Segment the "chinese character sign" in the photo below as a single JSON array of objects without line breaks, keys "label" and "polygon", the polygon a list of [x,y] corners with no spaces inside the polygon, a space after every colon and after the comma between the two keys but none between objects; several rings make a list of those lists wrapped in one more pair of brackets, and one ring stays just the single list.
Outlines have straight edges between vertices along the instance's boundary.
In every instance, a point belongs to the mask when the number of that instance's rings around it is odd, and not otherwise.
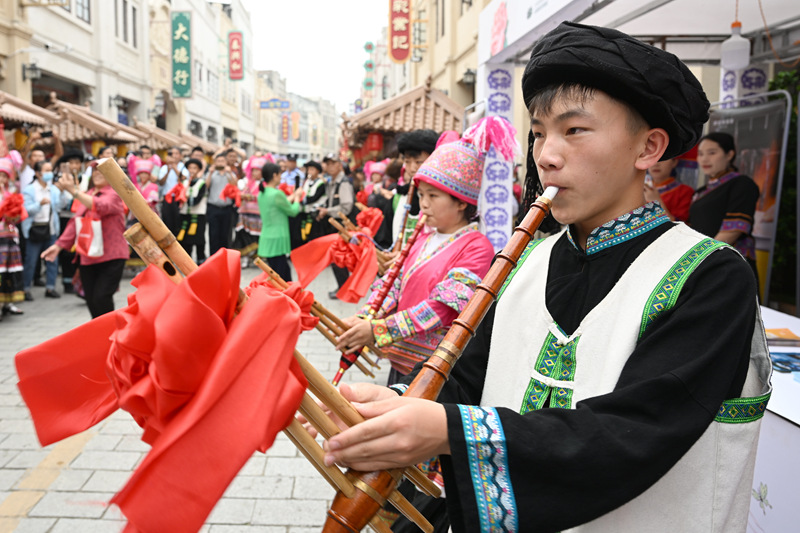
[{"label": "chinese character sign", "polygon": [[289,123],[290,123],[288,114],[283,114],[281,118],[281,141],[284,143],[288,143],[289,139]]},{"label": "chinese character sign", "polygon": [[411,18],[411,0],[390,0],[388,49],[390,59],[397,63],[404,63],[410,58],[412,45],[411,32],[412,23]]},{"label": "chinese character sign", "polygon": [[283,100],[276,98],[264,101],[260,101],[260,109],[290,109],[291,105],[289,100]]},{"label": "chinese character sign", "polygon": [[228,35],[229,72],[229,76],[230,80],[242,80],[244,76],[243,43],[243,39],[242,32],[238,31],[231,31]]},{"label": "chinese character sign", "polygon": [[295,111],[295,112],[291,113],[291,138],[295,140],[300,140],[300,113]]},{"label": "chinese character sign", "polygon": [[171,12],[172,70],[172,98],[192,98],[192,66],[191,55],[192,51],[191,40],[191,12],[185,11]]}]

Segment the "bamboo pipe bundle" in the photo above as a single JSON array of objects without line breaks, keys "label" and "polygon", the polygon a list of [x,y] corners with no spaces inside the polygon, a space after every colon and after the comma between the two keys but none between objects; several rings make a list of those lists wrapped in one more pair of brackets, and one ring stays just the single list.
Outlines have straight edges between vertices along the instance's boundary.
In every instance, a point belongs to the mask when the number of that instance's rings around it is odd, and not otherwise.
[{"label": "bamboo pipe bundle", "polygon": [[[407,390],[403,396],[435,400],[466,345],[475,333],[477,327],[496,298],[498,293],[538,228],[549,213],[552,201],[558,192],[557,187],[550,187],[533,204],[522,222],[515,230],[509,241],[496,259],[483,281],[476,289],[474,294]],[[381,505],[378,498],[371,497],[366,491],[358,491],[355,498],[349,498],[343,494],[337,494],[329,511],[323,533],[351,533],[360,531],[376,513]],[[357,478],[364,484],[370,487],[381,497],[392,493],[396,486],[397,470],[365,472],[351,470],[347,474],[349,479]]]},{"label": "bamboo pipe bundle", "polygon": [[[348,480],[337,467],[326,467],[323,460],[324,454],[318,444],[310,445],[314,440],[295,419],[284,431],[288,437],[309,460],[326,480],[342,494],[354,495],[358,480]],[[152,243],[160,244],[151,236],[150,231],[163,236],[160,242],[169,243],[167,247],[177,243],[168,239],[171,233],[158,217],[145,216],[146,221],[140,218],[141,226],[126,236],[146,253],[142,258],[147,264],[156,264],[176,283],[181,281],[183,277],[178,273],[171,275],[163,267],[160,256],[152,250]],[[327,397],[333,405],[334,411],[358,422],[364,421],[351,405],[295,350],[295,356],[300,363],[312,389]],[[142,207],[147,205],[144,199],[117,164],[112,160],[105,160],[99,166],[102,173],[121,197],[125,193],[130,201],[127,205],[138,219],[138,213],[152,213],[148,206],[145,212]],[[393,491],[390,495],[390,499],[396,507],[425,531],[433,531],[432,527],[402,495]],[[194,272],[198,267],[187,254],[175,251],[173,261],[177,258],[185,269],[184,272]],[[374,517],[369,520],[370,526],[380,533],[384,533],[390,529],[381,521]],[[246,297],[240,289],[240,306],[246,302]],[[314,402],[310,398],[306,398],[304,403]]]},{"label": "bamboo pipe bundle", "polygon": [[[312,305],[311,314],[321,319],[317,329],[335,346],[337,343],[335,339],[347,330],[347,326],[334,314],[315,300]],[[270,276],[270,281],[283,291],[289,285],[273,269],[260,259],[256,259],[253,263]],[[365,349],[359,355],[374,368],[381,369],[367,354]],[[363,373],[373,378],[376,377],[357,360],[353,362],[361,369]],[[378,357],[383,357],[383,354],[376,348],[372,348]]]}]

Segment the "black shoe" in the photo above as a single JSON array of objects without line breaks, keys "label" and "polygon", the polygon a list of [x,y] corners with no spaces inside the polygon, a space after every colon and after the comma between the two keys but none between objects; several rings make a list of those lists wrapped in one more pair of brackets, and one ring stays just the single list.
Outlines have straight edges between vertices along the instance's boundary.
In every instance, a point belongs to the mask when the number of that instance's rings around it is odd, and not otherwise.
[{"label": "black shoe", "polygon": [[63,286],[63,290],[64,294],[74,294],[75,292],[72,284],[64,284]]},{"label": "black shoe", "polygon": [[21,315],[25,313],[15,305],[10,303],[8,303],[3,306],[2,311],[2,315],[10,314],[11,315]]},{"label": "black shoe", "polygon": [[25,291],[24,301],[34,301],[34,298],[30,292],[31,291]]},{"label": "black shoe", "polygon": [[43,280],[39,279],[35,279],[33,282],[33,286],[40,287],[45,287],[46,285],[46,284]]},{"label": "black shoe", "polygon": [[330,291],[328,294],[329,299],[333,300],[337,300],[338,299],[337,294],[338,290],[332,290],[334,291]]},{"label": "black shoe", "polygon": [[55,299],[60,298],[60,294],[54,290],[52,289],[47,289],[45,292],[45,297],[48,298],[53,298]]}]

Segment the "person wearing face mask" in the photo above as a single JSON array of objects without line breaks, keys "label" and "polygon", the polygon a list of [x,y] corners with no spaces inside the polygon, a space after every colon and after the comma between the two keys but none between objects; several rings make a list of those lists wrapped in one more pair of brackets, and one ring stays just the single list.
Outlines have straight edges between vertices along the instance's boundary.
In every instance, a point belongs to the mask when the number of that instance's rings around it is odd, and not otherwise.
[{"label": "person wearing face mask", "polygon": [[[21,223],[22,235],[26,242],[23,277],[26,301],[34,300],[31,290],[37,260],[43,250],[52,245],[60,234],[60,219],[58,215],[59,210],[68,208],[72,199],[71,195],[64,192],[63,186],[58,183],[53,184],[53,165],[48,161],[40,161],[34,164],[34,181],[23,189],[24,204],[29,216]],[[44,296],[48,298],[59,298],[60,294],[55,289],[58,267],[58,257],[45,263],[46,280]]]}]

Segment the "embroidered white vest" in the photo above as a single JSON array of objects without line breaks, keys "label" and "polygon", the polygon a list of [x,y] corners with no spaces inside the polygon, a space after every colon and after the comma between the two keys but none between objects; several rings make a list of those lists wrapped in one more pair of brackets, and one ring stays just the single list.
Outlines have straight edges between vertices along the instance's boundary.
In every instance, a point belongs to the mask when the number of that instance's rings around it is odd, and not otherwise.
[{"label": "embroidered white vest", "polygon": [[[205,215],[207,211],[207,204],[208,194],[205,194],[201,200],[193,206],[189,206],[188,202],[182,206],[181,210],[182,214]],[[197,180],[195,184],[191,186],[188,185],[189,181],[186,182],[188,188],[187,193],[187,197],[195,196],[201,187],[207,183],[202,178]]]},{"label": "embroidered white vest", "polygon": [[[588,313],[574,333],[567,337],[555,323],[545,306],[545,287],[551,251],[560,234],[544,240],[535,245],[502,292],[496,310],[489,360],[481,405],[508,408],[521,412],[542,408],[546,402],[553,408],[574,408],[577,402],[613,391],[622,370],[643,331],[661,313],[673,305],[685,280],[708,255],[722,246],[680,223],[666,232],[642,252],[604,299]],[[757,313],[751,350],[750,365],[741,398],[726,401],[705,433],[667,474],[637,498],[593,521],[569,530],[575,533],[617,532],[732,532],[745,531],[760,423],[771,389],[769,381],[771,370],[761,316]]]}]

